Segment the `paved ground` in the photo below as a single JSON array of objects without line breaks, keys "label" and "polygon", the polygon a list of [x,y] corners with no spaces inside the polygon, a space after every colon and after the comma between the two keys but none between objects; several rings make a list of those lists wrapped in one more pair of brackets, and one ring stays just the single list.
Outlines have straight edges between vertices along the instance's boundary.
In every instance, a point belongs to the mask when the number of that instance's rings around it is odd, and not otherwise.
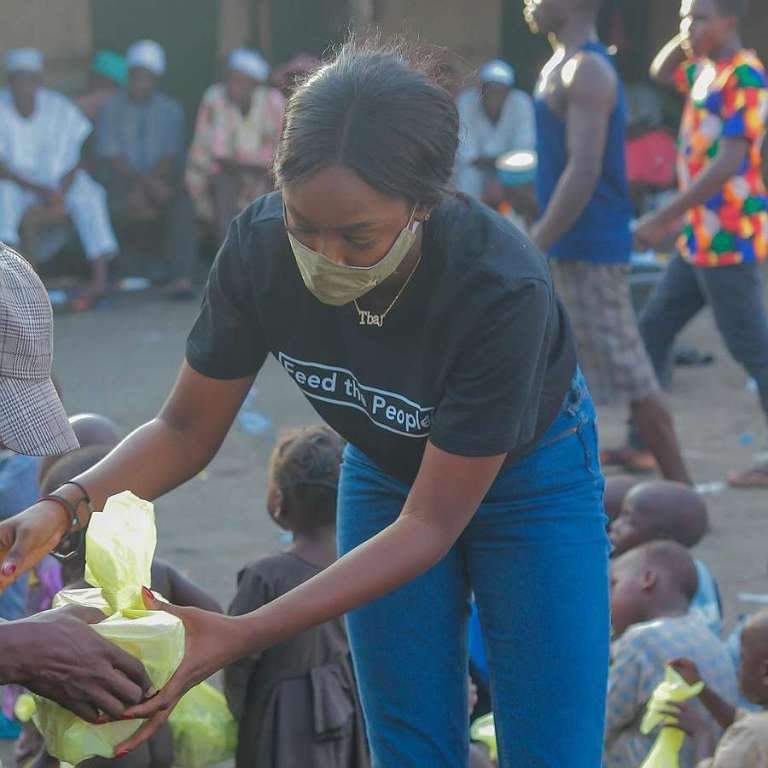
[{"label": "paved ground", "polygon": [[[111,307],[82,315],[59,315],[56,320],[56,370],[69,412],[96,411],[113,417],[126,432],[152,416],[166,396],[183,355],[185,335],[196,313],[196,305],[170,304],[151,294],[119,297]],[[278,547],[278,535],[264,512],[265,469],[274,431],[255,437],[236,425],[208,470],[158,502],[159,554],[176,564],[224,603],[231,599],[237,571],[246,562]],[[729,469],[747,464],[764,431],[755,395],[747,391],[745,374],[727,358],[707,313],[687,330],[684,340],[716,355],[716,365],[697,369],[678,369],[669,398],[675,413],[684,448],[699,483],[721,482]],[[739,599],[740,593],[768,593],[765,538],[768,492],[725,491],[708,496],[713,528],[698,552],[710,565],[721,586],[729,620],[755,606]],[[317,420],[278,365],[271,361],[259,377],[255,407],[270,419],[274,428]],[[618,408],[601,411],[603,442],[609,444],[622,438],[624,413]]]}]

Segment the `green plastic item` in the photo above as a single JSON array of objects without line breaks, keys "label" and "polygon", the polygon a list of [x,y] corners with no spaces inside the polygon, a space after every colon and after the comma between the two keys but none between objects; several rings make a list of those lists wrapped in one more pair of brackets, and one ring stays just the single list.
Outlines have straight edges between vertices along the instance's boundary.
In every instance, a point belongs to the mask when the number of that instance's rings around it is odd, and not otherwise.
[{"label": "green plastic item", "polygon": [[646,713],[641,724],[641,733],[648,735],[658,727],[662,727],[651,751],[640,768],[680,768],[679,755],[685,740],[685,733],[674,726],[676,722],[674,717],[662,713],[672,706],[694,698],[703,690],[704,684],[689,685],[673,668],[667,666],[664,680],[655,690],[647,706]]},{"label": "green plastic item", "polygon": [[229,710],[224,695],[207,683],[202,683],[189,691],[181,700],[171,715],[169,721],[173,737],[174,749],[174,766],[181,768],[205,768],[233,758],[236,748],[238,732],[237,724]]},{"label": "green plastic item", "polygon": [[[154,687],[163,688],[183,659],[185,644],[184,626],[180,619],[161,611],[146,611],[140,589],[151,582],[151,565],[156,544],[156,532],[153,505],[127,492],[109,498],[102,512],[94,512],[86,537],[86,580],[95,588],[62,591],[54,601],[54,606],[74,604],[100,608],[107,618],[92,629],[141,661]],[[51,701],[35,696],[36,711],[32,719],[45,739],[47,750],[53,757],[76,766],[85,759],[96,756],[112,757],[116,746],[137,731],[142,722],[138,720],[92,725]]]},{"label": "green plastic item", "polygon": [[497,739],[496,741],[494,715],[490,713],[475,720],[472,724],[470,730],[470,737],[473,742],[477,742],[484,745],[488,750],[491,760],[495,762],[498,760]]}]

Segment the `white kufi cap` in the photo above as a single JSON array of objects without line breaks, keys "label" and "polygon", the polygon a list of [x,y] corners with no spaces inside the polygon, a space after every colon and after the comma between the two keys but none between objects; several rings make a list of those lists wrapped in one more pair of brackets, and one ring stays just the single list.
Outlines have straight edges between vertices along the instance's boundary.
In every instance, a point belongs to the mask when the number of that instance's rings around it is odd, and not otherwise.
[{"label": "white kufi cap", "polygon": [[166,58],[164,50],[157,42],[150,40],[142,40],[136,42],[129,47],[126,56],[127,63],[129,68],[140,67],[148,70],[158,77],[164,74],[166,67]]},{"label": "white kufi cap", "polygon": [[488,62],[481,67],[479,74],[480,81],[483,83],[493,83],[503,85],[509,87],[513,87],[515,80],[515,74],[513,68],[508,64],[500,59],[496,59]]},{"label": "white kufi cap", "polygon": [[6,69],[8,73],[23,72],[42,73],[44,66],[44,58],[43,54],[40,50],[33,48],[17,48],[8,50],[5,56]]},{"label": "white kufi cap", "polygon": [[240,72],[260,82],[264,82],[268,79],[270,72],[270,68],[267,62],[258,52],[244,48],[239,48],[232,51],[229,57],[228,63],[228,67],[233,70]]}]

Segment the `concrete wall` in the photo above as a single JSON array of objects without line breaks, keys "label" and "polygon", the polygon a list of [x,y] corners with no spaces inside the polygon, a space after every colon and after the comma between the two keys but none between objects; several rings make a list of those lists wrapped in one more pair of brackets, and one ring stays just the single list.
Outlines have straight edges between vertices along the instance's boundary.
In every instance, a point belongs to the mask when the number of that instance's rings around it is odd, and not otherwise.
[{"label": "concrete wall", "polygon": [[0,0],[2,7],[0,27],[0,52],[15,47],[32,46],[43,50],[48,63],[48,79],[51,84],[65,90],[79,86],[82,79],[82,69],[90,57],[92,48],[90,0]]},{"label": "concrete wall", "polygon": [[417,35],[426,42],[448,47],[473,66],[497,54],[500,43],[502,0],[389,0],[383,0],[374,4],[376,10],[374,22],[387,35],[406,32],[409,36]]},{"label": "concrete wall", "polygon": [[247,43],[251,28],[252,3],[248,0],[218,0],[220,4],[219,37],[219,53],[224,56],[233,49]]}]

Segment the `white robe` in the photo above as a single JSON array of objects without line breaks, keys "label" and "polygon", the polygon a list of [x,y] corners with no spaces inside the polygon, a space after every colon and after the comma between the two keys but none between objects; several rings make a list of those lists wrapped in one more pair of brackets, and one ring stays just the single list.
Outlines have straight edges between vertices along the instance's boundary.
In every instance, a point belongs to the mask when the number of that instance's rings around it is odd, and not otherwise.
[{"label": "white robe", "polygon": [[[61,94],[41,87],[36,94],[35,111],[26,119],[17,112],[10,92],[6,89],[0,90],[0,162],[17,175],[42,186],[57,188],[65,175],[78,163],[84,142],[93,129],[91,123],[73,102]],[[116,254],[117,244],[108,212],[105,191],[84,170],[78,170],[64,198],[66,207],[89,259]],[[37,195],[8,180],[0,180],[0,239],[12,245],[19,245],[19,226],[26,210],[39,202]]]},{"label": "white robe", "polygon": [[496,157],[512,151],[534,150],[536,146],[535,113],[531,97],[523,91],[514,89],[509,92],[503,105],[499,119],[495,124],[490,120],[483,108],[480,88],[471,88],[460,93],[457,100],[460,122],[460,139],[455,168],[454,179],[457,188],[466,194],[481,198],[488,172],[477,168],[473,164],[475,160],[484,157]]}]

